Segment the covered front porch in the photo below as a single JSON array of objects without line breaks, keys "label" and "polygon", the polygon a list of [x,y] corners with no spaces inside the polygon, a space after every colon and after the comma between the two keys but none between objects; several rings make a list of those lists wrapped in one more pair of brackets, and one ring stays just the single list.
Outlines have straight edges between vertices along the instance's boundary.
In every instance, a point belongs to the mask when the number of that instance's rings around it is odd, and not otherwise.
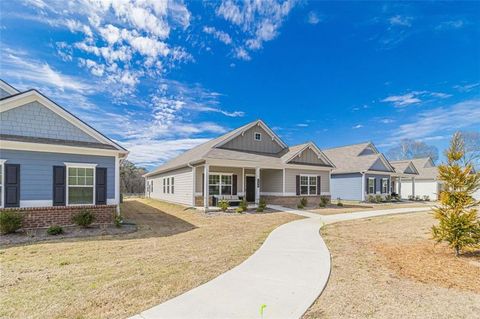
[{"label": "covered front porch", "polygon": [[329,189],[329,170],[319,171],[308,167],[304,169],[294,168],[281,168],[245,166],[232,166],[204,163],[194,167],[194,202],[196,207],[207,210],[211,207],[217,205],[219,200],[224,199],[230,202],[232,206],[236,206],[240,201],[245,200],[251,205],[258,205],[261,197],[268,203],[284,205],[297,203],[300,197],[309,196],[309,201],[320,201],[320,196],[330,196]]},{"label": "covered front porch", "polygon": [[409,199],[410,196],[416,197],[415,190],[415,176],[408,174],[400,174],[392,176],[391,183],[391,190],[392,194],[397,194],[400,199]]}]

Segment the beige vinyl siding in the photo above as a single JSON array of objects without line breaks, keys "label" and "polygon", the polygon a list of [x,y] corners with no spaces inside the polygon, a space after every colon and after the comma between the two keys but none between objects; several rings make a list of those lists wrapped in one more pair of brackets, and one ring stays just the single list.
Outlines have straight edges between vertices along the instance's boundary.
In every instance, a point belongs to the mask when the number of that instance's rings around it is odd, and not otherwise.
[{"label": "beige vinyl siding", "polygon": [[[271,153],[275,154],[282,151],[282,147],[274,140],[272,140],[271,136],[261,127],[257,125],[249,129],[243,134],[236,137],[222,146],[221,148],[245,151],[265,153]],[[257,132],[261,134],[261,141],[254,140],[254,134]]]},{"label": "beige vinyl siding", "polygon": [[[209,166],[209,170],[210,174],[217,173],[230,173],[236,175],[237,175],[237,193],[242,193],[243,191],[242,168],[230,167]],[[196,170],[196,186],[195,191],[198,195],[202,193],[202,176],[204,171],[204,167],[203,166],[199,166]]]},{"label": "beige vinyl siding", "polygon": [[301,152],[300,156],[294,158],[289,162],[291,163],[306,164],[325,165],[326,163],[320,159],[319,159],[317,154],[312,150],[309,148]]},{"label": "beige vinyl siding", "polygon": [[295,169],[285,169],[285,180],[286,188],[285,186],[286,195],[296,195],[296,175],[309,174],[319,176],[321,176],[321,193],[330,193],[330,176],[328,171],[311,170]]},{"label": "beige vinyl siding", "polygon": [[[148,177],[147,182],[153,180],[153,192],[150,192],[150,197],[155,199],[168,201],[169,202],[177,203],[191,206],[193,203],[193,177],[192,168],[187,167],[175,170]],[[163,193],[163,178],[169,178],[174,177],[174,193]]]},{"label": "beige vinyl siding", "polygon": [[260,187],[260,192],[271,193],[283,193],[283,170],[265,169],[261,169],[260,174],[260,180],[261,178]]}]

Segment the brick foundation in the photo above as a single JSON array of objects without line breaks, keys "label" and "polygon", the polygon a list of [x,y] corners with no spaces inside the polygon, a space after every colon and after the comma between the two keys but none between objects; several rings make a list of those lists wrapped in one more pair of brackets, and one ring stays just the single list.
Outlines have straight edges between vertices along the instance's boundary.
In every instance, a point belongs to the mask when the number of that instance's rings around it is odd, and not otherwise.
[{"label": "brick foundation", "polygon": [[302,197],[303,197],[307,198],[308,202],[307,207],[314,206],[318,206],[321,201],[321,197],[328,197],[330,200],[330,196],[323,195],[319,196],[261,196],[261,198],[265,199],[266,203],[269,204],[285,206],[295,207],[299,204]]},{"label": "brick foundation", "polygon": [[24,216],[22,227],[24,229],[40,228],[49,227],[53,225],[65,226],[74,225],[72,221],[72,217],[85,209],[93,213],[95,217],[94,224],[112,224],[116,213],[116,205],[97,205],[95,206],[64,206],[42,207],[10,208],[0,209],[0,211],[11,210],[18,212]]},{"label": "brick foundation", "polygon": [[[204,197],[202,196],[196,196],[195,199],[195,206],[198,207],[203,207],[204,203]],[[212,198],[210,195],[209,200],[209,206],[212,206]]]}]

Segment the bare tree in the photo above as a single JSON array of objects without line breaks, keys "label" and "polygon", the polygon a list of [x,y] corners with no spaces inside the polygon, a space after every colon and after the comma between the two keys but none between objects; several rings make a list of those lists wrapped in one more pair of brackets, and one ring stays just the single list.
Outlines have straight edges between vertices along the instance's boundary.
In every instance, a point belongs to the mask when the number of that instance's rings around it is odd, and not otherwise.
[{"label": "bare tree", "polygon": [[391,160],[398,160],[419,158],[426,157],[431,157],[435,162],[438,158],[438,150],[435,146],[429,145],[424,142],[411,139],[403,139],[398,144],[387,151],[387,157]]},{"label": "bare tree", "polygon": [[464,144],[464,152],[465,150],[464,159],[464,165],[471,163],[470,164],[478,171],[480,168],[480,131],[462,131],[460,133],[463,138]]},{"label": "bare tree", "polygon": [[120,168],[121,188],[121,192],[125,194],[135,194],[144,193],[145,189],[145,181],[143,175],[148,171],[144,168],[138,167],[133,163],[127,160],[122,162]]}]

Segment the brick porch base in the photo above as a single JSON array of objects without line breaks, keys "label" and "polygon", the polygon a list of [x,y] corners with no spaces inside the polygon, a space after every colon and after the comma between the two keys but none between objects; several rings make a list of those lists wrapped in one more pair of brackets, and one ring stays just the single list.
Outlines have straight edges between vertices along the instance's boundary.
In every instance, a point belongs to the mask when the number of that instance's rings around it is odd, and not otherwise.
[{"label": "brick porch base", "polygon": [[292,206],[294,207],[299,204],[302,197],[303,197],[307,198],[308,202],[307,206],[318,206],[321,201],[321,197],[328,197],[330,200],[330,196],[323,195],[315,196],[263,196],[262,194],[261,198],[265,199],[266,203],[269,204],[285,206]]},{"label": "brick porch base", "polygon": [[95,206],[61,206],[45,207],[11,208],[0,209],[0,211],[11,210],[18,212],[24,216],[22,227],[24,229],[40,228],[49,227],[53,225],[65,226],[74,225],[71,218],[76,214],[86,209],[94,214],[95,217],[94,224],[112,224],[116,213],[116,205],[97,205]]}]

